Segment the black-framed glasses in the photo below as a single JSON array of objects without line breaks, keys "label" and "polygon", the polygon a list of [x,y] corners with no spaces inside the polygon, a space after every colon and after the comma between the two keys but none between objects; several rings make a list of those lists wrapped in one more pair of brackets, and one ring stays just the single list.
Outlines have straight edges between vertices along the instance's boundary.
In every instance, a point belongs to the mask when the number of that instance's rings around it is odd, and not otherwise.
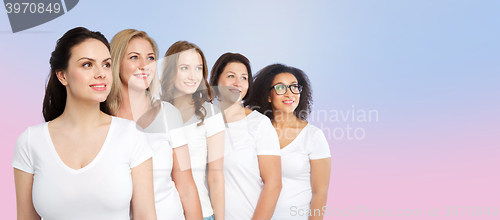
[{"label": "black-framed glasses", "polygon": [[290,89],[291,93],[296,94],[300,94],[302,90],[302,86],[297,84],[288,85],[280,84],[276,84],[270,88],[270,90],[274,88],[275,91],[277,95],[284,95],[287,91],[287,89]]}]

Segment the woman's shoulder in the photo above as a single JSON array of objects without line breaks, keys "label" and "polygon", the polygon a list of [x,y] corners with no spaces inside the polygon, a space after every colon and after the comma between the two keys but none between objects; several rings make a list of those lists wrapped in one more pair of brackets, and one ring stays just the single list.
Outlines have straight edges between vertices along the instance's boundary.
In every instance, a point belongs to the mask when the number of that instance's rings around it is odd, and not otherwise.
[{"label": "woman's shoulder", "polygon": [[263,127],[270,127],[274,129],[271,122],[269,118],[263,114],[255,110],[254,110],[249,113],[246,118],[248,122],[256,126],[259,130]]},{"label": "woman's shoulder", "polygon": [[253,110],[253,111],[247,108],[245,108],[245,113],[247,114],[247,118],[250,119],[258,120],[260,121],[265,120],[270,121],[268,117],[256,110]]},{"label": "woman's shoulder", "polygon": [[174,106],[169,102],[165,101],[161,100],[163,101],[160,101],[162,109],[163,108],[169,108],[174,107],[175,108],[175,106]]},{"label": "woman's shoulder", "polygon": [[18,139],[27,139],[35,135],[39,135],[43,134],[45,128],[47,127],[48,123],[49,122],[45,122],[37,125],[27,127],[19,136]]},{"label": "woman's shoulder", "polygon": [[248,116],[254,112],[255,111],[256,113],[260,113],[257,111],[253,110],[250,109],[246,107],[244,109],[246,117],[247,116]]},{"label": "woman's shoulder", "polygon": [[205,109],[207,113],[206,115],[207,117],[219,114],[220,112],[221,114],[221,111],[218,106],[212,103],[208,102],[204,102],[203,105],[203,106]]},{"label": "woman's shoulder", "polygon": [[120,127],[128,125],[135,123],[134,121],[127,119],[119,117],[111,116],[112,122],[111,120],[111,124],[116,124]]},{"label": "woman's shoulder", "polygon": [[307,125],[303,128],[306,132],[307,133],[311,136],[322,135],[324,136],[323,131],[319,128],[314,125],[310,124],[312,123],[307,123]]},{"label": "woman's shoulder", "polygon": [[31,126],[30,126],[25,130],[32,130],[30,131],[39,130],[43,130],[44,127],[48,125],[49,122],[45,122],[43,123]]},{"label": "woman's shoulder", "polygon": [[136,133],[137,132],[142,131],[141,127],[135,122],[131,120],[112,116],[112,119],[110,127],[110,131],[116,132],[120,134],[119,136],[124,137],[132,133]]},{"label": "woman's shoulder", "polygon": [[173,111],[180,112],[174,105],[169,102],[165,101],[161,101],[161,109],[164,111],[169,112]]}]

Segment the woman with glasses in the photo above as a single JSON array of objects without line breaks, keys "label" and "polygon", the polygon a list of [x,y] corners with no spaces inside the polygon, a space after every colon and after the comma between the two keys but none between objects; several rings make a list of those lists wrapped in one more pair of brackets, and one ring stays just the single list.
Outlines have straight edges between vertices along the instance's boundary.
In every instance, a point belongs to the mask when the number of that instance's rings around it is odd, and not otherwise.
[{"label": "woman with glasses", "polygon": [[250,106],[269,117],[279,137],[281,152],[282,174],[282,182],[283,186],[273,218],[278,220],[283,219],[307,219],[311,220],[322,219],[324,213],[322,208],[326,205],[331,166],[331,157],[328,143],[322,131],[306,121],[307,117],[311,110],[312,96],[309,79],[302,70],[280,64],[272,64],[259,71],[254,82],[254,89],[249,99],[245,104]]},{"label": "woman with glasses", "polygon": [[241,54],[233,53],[225,53],[215,62],[211,73],[210,84],[214,89],[226,122],[226,137],[225,146],[226,154],[223,162],[225,185],[225,220],[268,220],[272,218],[281,188],[281,174],[279,140],[269,119],[257,111],[252,111],[241,104],[247,97],[247,93],[252,90],[252,76],[249,60]]}]

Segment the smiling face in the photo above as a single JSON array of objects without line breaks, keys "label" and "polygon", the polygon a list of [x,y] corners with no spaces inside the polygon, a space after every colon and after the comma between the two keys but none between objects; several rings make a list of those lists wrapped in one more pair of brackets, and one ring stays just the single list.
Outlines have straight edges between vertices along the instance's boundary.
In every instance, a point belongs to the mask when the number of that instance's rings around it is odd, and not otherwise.
[{"label": "smiling face", "polygon": [[[286,93],[282,95],[277,95],[274,88],[270,90],[270,94],[268,100],[271,104],[274,111],[281,111],[284,113],[293,113],[299,104],[300,94],[293,94],[290,89],[285,87],[286,89]],[[274,77],[274,79],[271,85],[298,85],[298,81],[294,75],[290,73],[280,73]]]},{"label": "smiling face", "polygon": [[156,59],[154,51],[152,46],[150,42],[140,37],[132,39],[129,43],[120,64],[120,77],[122,84],[132,90],[144,90],[148,88],[156,73]]},{"label": "smiling face", "polygon": [[59,81],[66,87],[68,98],[75,98],[81,102],[85,102],[87,101],[99,103],[105,101],[110,91],[112,82],[111,57],[108,49],[101,41],[94,39],[89,39],[73,47],[71,51],[71,56],[68,62],[68,66],[66,70],[56,72]]},{"label": "smiling face", "polygon": [[243,64],[238,62],[233,62],[227,64],[220,76],[217,84],[220,98],[223,101],[240,103],[243,97],[245,97],[249,87],[247,67]]},{"label": "smiling face", "polygon": [[181,52],[179,55],[177,63],[177,72],[174,84],[176,96],[183,95],[193,94],[199,86],[203,78],[203,63],[201,55],[197,53],[195,49],[192,49]]}]

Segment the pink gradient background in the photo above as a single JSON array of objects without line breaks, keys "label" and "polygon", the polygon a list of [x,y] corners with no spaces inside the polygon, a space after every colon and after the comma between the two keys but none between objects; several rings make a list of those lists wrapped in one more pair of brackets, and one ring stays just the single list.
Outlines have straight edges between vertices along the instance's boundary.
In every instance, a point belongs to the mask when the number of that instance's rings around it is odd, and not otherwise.
[{"label": "pink gradient background", "polygon": [[[311,79],[314,91],[314,111],[378,110],[380,120],[372,122],[309,120],[314,125],[332,130],[348,126],[365,129],[366,135],[362,140],[353,140],[329,138],[332,155],[332,174],[327,205],[335,211],[361,206],[371,209],[392,209],[392,216],[366,216],[364,212],[356,216],[328,216],[324,219],[500,219],[500,216],[462,216],[462,206],[500,207],[500,115],[500,73],[500,30],[499,1],[424,1],[412,2],[390,1],[316,1],[236,2],[228,1],[215,4],[209,2],[177,3],[152,3],[154,7],[129,1],[96,3],[91,1],[81,1],[71,12],[53,21],[17,34],[11,34],[6,13],[0,13],[0,60],[3,82],[0,88],[1,100],[0,204],[0,219],[15,219],[16,213],[14,184],[11,163],[16,139],[27,127],[42,123],[41,109],[45,82],[49,70],[48,59],[57,39],[68,29],[79,26],[103,32],[108,39],[124,28],[135,28],[147,31],[159,43],[161,55],[176,40],[187,40],[197,43],[204,51],[210,67],[221,54],[228,51],[244,53],[251,60],[254,71],[274,62],[280,62],[303,69]],[[422,209],[423,216],[397,216],[397,209]],[[128,16],[139,11],[147,11],[167,17],[159,19]],[[444,216],[445,206],[458,206],[460,216]],[[438,207],[439,217],[428,216],[428,209]],[[183,9],[189,8],[189,17],[185,13]]]}]

